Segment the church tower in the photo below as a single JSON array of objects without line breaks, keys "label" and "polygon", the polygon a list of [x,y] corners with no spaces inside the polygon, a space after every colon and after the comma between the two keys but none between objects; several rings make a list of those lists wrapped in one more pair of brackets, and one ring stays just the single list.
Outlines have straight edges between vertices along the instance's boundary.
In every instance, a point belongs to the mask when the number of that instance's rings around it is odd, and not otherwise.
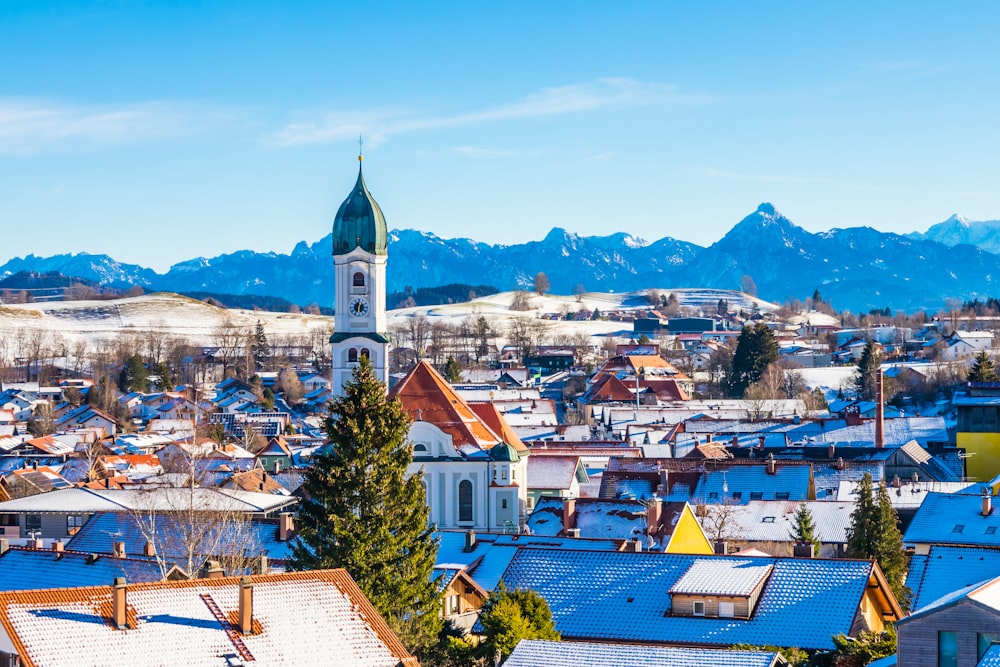
[{"label": "church tower", "polygon": [[386,309],[386,269],[388,233],[382,211],[367,189],[363,179],[360,154],[357,183],[339,208],[333,227],[333,254],[335,269],[335,307],[334,332],[330,339],[332,356],[332,380],[331,389],[334,396],[341,396],[343,387],[350,379],[361,358],[368,357],[378,377],[384,384],[387,380],[388,344]]}]

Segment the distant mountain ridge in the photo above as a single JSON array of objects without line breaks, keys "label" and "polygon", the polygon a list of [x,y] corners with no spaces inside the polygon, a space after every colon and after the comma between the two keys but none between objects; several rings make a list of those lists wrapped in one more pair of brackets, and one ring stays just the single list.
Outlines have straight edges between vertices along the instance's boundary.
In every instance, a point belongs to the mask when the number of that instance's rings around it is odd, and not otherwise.
[{"label": "distant mountain ridge", "polygon": [[[605,236],[583,237],[556,226],[540,241],[498,246],[465,238],[447,239],[415,230],[392,230],[389,239],[388,292],[458,283],[493,286],[501,290],[530,289],[536,273],[545,272],[555,293],[571,294],[580,287],[589,291],[624,291],[689,287],[740,289],[746,275],[752,279],[761,298],[781,303],[789,298],[804,299],[818,289],[835,307],[861,311],[878,308],[938,310],[948,298],[1000,296],[1000,221],[971,222],[955,216],[921,234],[897,235],[859,226],[813,234],[791,222],[767,202],[737,224],[721,239],[707,248],[668,237],[651,242],[621,232]],[[329,234],[313,244],[299,242],[290,254],[239,251],[210,258],[198,257],[175,264],[163,275],[138,265],[123,264],[106,255],[85,254],[15,258],[0,266],[0,277],[22,271],[54,271],[117,287],[139,285],[148,290],[270,295],[301,304],[331,305],[333,300],[332,240]]]}]

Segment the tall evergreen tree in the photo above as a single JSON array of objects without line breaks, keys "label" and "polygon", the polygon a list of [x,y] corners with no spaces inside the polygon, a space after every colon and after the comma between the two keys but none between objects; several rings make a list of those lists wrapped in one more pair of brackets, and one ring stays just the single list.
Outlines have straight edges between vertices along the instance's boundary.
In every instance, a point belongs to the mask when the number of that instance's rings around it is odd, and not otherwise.
[{"label": "tall evergreen tree", "polygon": [[909,607],[910,591],[905,585],[906,558],[896,512],[892,505],[884,482],[880,483],[878,491],[874,491],[871,475],[866,472],[858,487],[858,497],[852,514],[847,536],[847,555],[852,558],[873,559],[877,561],[891,589],[904,610]]},{"label": "tall evergreen tree", "polygon": [[264,329],[262,322],[258,320],[255,325],[255,329],[250,342],[251,353],[255,366],[255,371],[265,370],[269,361],[271,352]]},{"label": "tall evergreen tree", "polygon": [[732,363],[732,369],[725,381],[725,387],[728,395],[735,398],[742,398],[747,388],[760,379],[768,365],[778,359],[778,349],[777,342],[771,329],[764,323],[758,323],[752,327],[744,327],[738,339]]},{"label": "tall evergreen tree", "polygon": [[410,650],[421,655],[435,642],[442,626],[437,585],[432,576],[438,546],[428,525],[428,511],[421,474],[405,475],[412,456],[407,436],[410,423],[398,399],[389,400],[369,361],[363,358],[342,396],[332,402],[325,427],[331,446],[316,455],[303,483],[306,499],[299,505],[297,521],[298,536],[292,546],[290,567],[297,570],[344,567]]},{"label": "tall evergreen tree", "polygon": [[996,382],[999,378],[994,363],[988,353],[985,350],[976,355],[973,366],[969,373],[967,378],[969,382]]},{"label": "tall evergreen tree", "polygon": [[818,536],[812,515],[806,503],[804,501],[800,503],[793,520],[793,526],[790,536],[797,542],[811,544],[813,549],[813,555],[815,555],[820,545],[820,540]]},{"label": "tall evergreen tree", "polygon": [[119,375],[118,382],[119,389],[124,392],[145,392],[149,391],[149,385],[148,374],[142,358],[139,354],[135,354],[127,359]]},{"label": "tall evergreen tree", "polygon": [[859,398],[863,400],[875,400],[877,388],[877,378],[881,370],[881,357],[877,344],[873,341],[869,341],[865,346],[860,357],[854,382],[855,389]]}]

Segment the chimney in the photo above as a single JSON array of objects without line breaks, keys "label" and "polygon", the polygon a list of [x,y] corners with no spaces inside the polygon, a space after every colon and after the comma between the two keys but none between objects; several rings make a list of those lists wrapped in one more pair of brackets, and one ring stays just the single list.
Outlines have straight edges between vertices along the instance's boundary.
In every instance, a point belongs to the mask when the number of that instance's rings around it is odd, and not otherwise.
[{"label": "chimney", "polygon": [[769,475],[776,475],[776,462],[772,453],[767,460],[766,469],[766,473]]},{"label": "chimney", "polygon": [[29,540],[27,544],[28,548],[38,550],[44,549],[44,542],[42,538],[38,537],[34,537]]},{"label": "chimney", "polygon": [[710,433],[706,435],[706,444],[709,444],[713,442],[713,438],[711,433]]},{"label": "chimney", "polygon": [[468,553],[474,551],[477,545],[475,532],[470,529],[465,532],[465,544],[464,551]]},{"label": "chimney", "polygon": [[982,491],[981,504],[981,510],[982,516],[987,517],[992,513],[992,500],[989,489],[988,487],[984,487]]},{"label": "chimney", "polygon": [[658,472],[659,472],[659,482],[658,491],[666,496],[669,492],[669,472],[667,468],[660,468]]},{"label": "chimney", "polygon": [[901,480],[899,476],[895,475],[893,479],[893,487],[897,489],[901,489]]},{"label": "chimney", "polygon": [[51,546],[51,551],[60,553],[64,551],[64,545],[60,538],[53,542]]},{"label": "chimney", "polygon": [[728,543],[723,540],[716,540],[714,543],[714,553],[717,555],[728,555]]},{"label": "chimney", "polygon": [[9,541],[5,538],[0,538],[0,555],[5,554],[9,549]]},{"label": "chimney", "polygon": [[151,558],[156,556],[156,549],[152,542],[146,541],[143,547],[143,555]]},{"label": "chimney", "polygon": [[736,448],[739,446],[739,437],[734,435],[731,440],[731,447]]},{"label": "chimney", "polygon": [[663,501],[658,498],[652,498],[647,503],[647,533],[653,535],[657,533],[661,520]]},{"label": "chimney", "polygon": [[795,542],[793,549],[793,557],[798,558],[814,558],[814,544],[807,542]]},{"label": "chimney", "polygon": [[119,541],[113,543],[113,557],[121,559],[126,557],[125,546],[124,542]]},{"label": "chimney", "polygon": [[127,617],[126,610],[127,606],[126,602],[127,585],[124,577],[116,577],[114,581],[112,589],[112,619],[114,627],[118,629],[122,629],[126,628]]},{"label": "chimney", "polygon": [[256,566],[254,569],[254,574],[267,574],[269,570],[269,559],[265,554],[261,553],[256,560]]},{"label": "chimney", "polygon": [[625,550],[631,552],[638,553],[642,552],[642,543],[640,539],[636,538],[632,538],[627,544]]},{"label": "chimney", "polygon": [[563,531],[566,536],[570,535],[570,531],[576,527],[576,499],[570,498],[563,498]]},{"label": "chimney", "polygon": [[876,394],[875,417],[875,447],[879,449],[884,448],[884,406],[883,383],[883,375],[881,369],[879,369],[876,378]]},{"label": "chimney", "polygon": [[836,469],[839,470],[844,470],[846,466],[843,457],[838,457],[837,460],[836,465]]},{"label": "chimney", "polygon": [[829,459],[833,459],[835,455],[836,451],[836,446],[833,442],[828,445],[827,458]]},{"label": "chimney", "polygon": [[758,445],[760,450],[764,450],[765,448],[765,436],[761,434],[758,438],[759,445]]},{"label": "chimney", "polygon": [[280,471],[281,467],[281,463],[280,459],[276,459],[274,462],[274,474],[278,474]]},{"label": "chimney", "polygon": [[222,578],[224,575],[224,570],[219,561],[213,560],[209,560],[204,565],[202,578],[213,579]]},{"label": "chimney", "polygon": [[296,533],[293,514],[289,512],[283,512],[279,514],[279,524],[278,535],[279,541],[283,542],[288,541],[294,537]]},{"label": "chimney", "polygon": [[238,629],[243,635],[253,634],[253,585],[250,577],[242,577],[240,581],[238,616]]}]

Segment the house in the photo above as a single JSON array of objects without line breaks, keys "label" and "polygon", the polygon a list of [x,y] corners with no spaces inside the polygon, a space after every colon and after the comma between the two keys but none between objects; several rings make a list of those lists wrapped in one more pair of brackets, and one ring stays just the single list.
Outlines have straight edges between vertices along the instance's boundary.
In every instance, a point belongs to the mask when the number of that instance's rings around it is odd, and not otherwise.
[{"label": "house", "polygon": [[896,622],[904,615],[875,561],[690,555],[648,552],[583,551],[537,548],[519,548],[501,577],[506,588],[527,588],[537,591],[550,605],[555,625],[564,640],[697,647],[728,647],[734,644],[796,646],[806,650],[833,649],[832,636],[842,633],[852,637],[865,630],[882,631],[887,622]]},{"label": "house", "polygon": [[916,554],[927,554],[932,545],[991,547],[1000,547],[1000,512],[994,507],[993,498],[986,489],[986,493],[978,496],[963,494],[929,493],[926,497],[903,535],[904,546],[913,548]]},{"label": "house", "polygon": [[483,588],[469,575],[464,566],[450,565],[439,565],[434,568],[433,576],[438,579],[441,592],[442,606],[442,617],[454,627],[467,632],[472,628],[478,618],[478,613],[489,597],[489,593]]},{"label": "house", "polygon": [[966,391],[957,393],[952,399],[957,412],[956,445],[966,452],[966,473],[969,477],[980,480],[988,480],[1000,474],[1000,382],[971,382],[966,384]]},{"label": "house", "polygon": [[97,586],[122,575],[135,583],[158,581],[163,578],[163,572],[155,559],[144,557],[122,557],[70,550],[60,541],[56,542],[48,549],[9,547],[4,541],[0,541],[0,591],[30,590],[82,586]]},{"label": "house", "polygon": [[1000,577],[970,585],[944,596],[897,622],[897,664],[906,667],[939,667],[944,664],[959,667],[975,667],[994,643],[1000,640]]},{"label": "house", "polygon": [[701,649],[655,646],[637,646],[615,643],[560,642],[524,639],[520,641],[506,661],[503,667],[567,667],[581,665],[589,665],[605,667],[686,667],[711,665],[722,667],[783,667],[788,663],[779,652],[769,652],[720,649]]},{"label": "house", "polygon": [[293,458],[291,450],[287,441],[280,435],[269,440],[267,445],[256,454],[257,460],[262,468],[265,470],[276,473],[283,469],[291,468],[293,464]]},{"label": "house", "polygon": [[[795,556],[796,543],[792,535],[795,525],[795,515],[802,503],[782,500],[754,500],[742,505],[712,505],[699,508],[698,517],[710,540],[725,541],[728,553],[753,549],[775,556],[786,557]],[[846,554],[847,533],[854,507],[854,502],[821,500],[804,502],[812,517],[821,546],[818,556],[830,558],[843,558]]]},{"label": "house", "polygon": [[565,497],[575,498],[580,496],[580,486],[590,481],[580,456],[557,456],[532,456],[528,458],[527,471],[527,480],[528,492],[527,509],[533,509],[540,498],[544,496]]},{"label": "house", "polygon": [[528,521],[529,533],[536,536],[557,536],[592,539],[612,539],[624,549],[664,551],[670,553],[713,554],[713,547],[690,506],[685,503],[666,503],[656,499],[648,501],[559,498],[540,498]]},{"label": "house", "polygon": [[78,428],[93,428],[102,431],[105,437],[112,436],[117,433],[118,425],[114,417],[100,409],[86,404],[68,410],[55,419],[55,427],[57,431],[66,431]]},{"label": "house", "polygon": [[409,667],[418,665],[344,569],[148,583],[130,583],[122,576],[103,586],[0,593],[0,624],[6,636],[0,638],[0,659],[30,667],[43,667],[78,663],[82,646],[90,664],[159,665],[165,663],[212,666],[245,664],[348,665],[363,667]]},{"label": "house", "polygon": [[486,531],[518,531],[523,523],[527,508],[527,465],[528,449],[516,436],[499,413],[488,403],[471,404],[465,401],[428,362],[420,362],[389,394],[398,399],[413,422],[408,436],[413,445],[413,461],[407,470],[410,475],[422,471],[429,509],[429,522],[443,529],[464,528]]},{"label": "house", "polygon": [[940,352],[940,360],[945,361],[957,361],[974,357],[981,352],[990,350],[993,343],[994,333],[986,331],[964,331],[956,330],[943,339],[944,344]]},{"label": "house", "polygon": [[941,545],[931,545],[926,554],[915,554],[911,556],[909,569],[906,580],[906,585],[912,592],[911,611],[918,611],[947,595],[980,582],[1000,577],[1000,547],[972,547]]}]

